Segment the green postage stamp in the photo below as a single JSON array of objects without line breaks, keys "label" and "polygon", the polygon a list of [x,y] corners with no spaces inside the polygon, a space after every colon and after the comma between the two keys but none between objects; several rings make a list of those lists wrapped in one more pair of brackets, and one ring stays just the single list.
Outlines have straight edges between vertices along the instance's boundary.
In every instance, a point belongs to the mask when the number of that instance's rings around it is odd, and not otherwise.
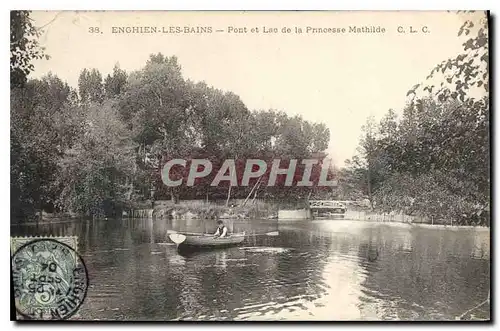
[{"label": "green postage stamp", "polygon": [[17,319],[27,320],[57,320],[66,319],[74,315],[85,299],[88,285],[88,276],[86,267],[82,259],[77,252],[77,237],[12,237],[11,242],[11,273],[13,288],[12,288]]}]

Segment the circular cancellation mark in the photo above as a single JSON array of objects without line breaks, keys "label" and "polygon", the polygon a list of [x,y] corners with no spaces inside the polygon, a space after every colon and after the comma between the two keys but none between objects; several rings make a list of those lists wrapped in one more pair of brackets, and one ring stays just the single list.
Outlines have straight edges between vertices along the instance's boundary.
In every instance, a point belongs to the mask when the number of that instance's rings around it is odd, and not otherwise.
[{"label": "circular cancellation mark", "polygon": [[89,282],[87,270],[83,260],[77,252],[68,245],[53,239],[44,238],[34,240],[20,247],[14,254],[12,258],[12,278],[15,306],[18,314],[29,320],[62,320],[67,319],[77,312],[86,297]]}]

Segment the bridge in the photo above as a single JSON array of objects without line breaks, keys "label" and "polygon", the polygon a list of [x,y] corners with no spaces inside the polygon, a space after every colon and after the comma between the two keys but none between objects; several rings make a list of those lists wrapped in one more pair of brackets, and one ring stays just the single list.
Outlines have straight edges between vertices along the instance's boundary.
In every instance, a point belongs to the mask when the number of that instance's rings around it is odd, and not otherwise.
[{"label": "bridge", "polygon": [[347,209],[345,204],[339,201],[331,200],[309,200],[309,208],[313,217],[326,217],[339,216],[343,219]]},{"label": "bridge", "polygon": [[342,210],[346,210],[346,205],[339,201],[331,200],[309,200],[309,208],[313,210],[335,210],[339,209]]}]

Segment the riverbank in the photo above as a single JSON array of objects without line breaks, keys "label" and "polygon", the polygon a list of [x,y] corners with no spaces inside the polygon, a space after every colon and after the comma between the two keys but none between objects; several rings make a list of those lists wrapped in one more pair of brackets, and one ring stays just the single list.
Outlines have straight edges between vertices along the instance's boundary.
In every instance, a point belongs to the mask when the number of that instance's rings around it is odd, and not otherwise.
[{"label": "riverbank", "polygon": [[[203,219],[273,219],[278,218],[278,213],[287,211],[281,203],[258,200],[254,201],[234,200],[226,207],[225,201],[186,200],[188,201],[181,201],[176,204],[170,201],[156,201],[151,209],[151,203],[147,201],[135,204],[131,209],[123,211],[122,215],[116,217],[129,218],[170,219],[182,220]],[[361,208],[349,208],[344,216],[344,220],[360,221],[400,225],[408,225],[438,228],[490,228],[482,225],[460,225],[452,220],[436,220],[423,217],[391,213],[379,213]],[[30,220],[26,222],[11,221],[11,224],[32,224],[65,222],[69,219],[85,219],[80,215],[67,213],[63,214],[51,214],[43,212],[40,220]],[[310,219],[305,219],[301,222],[313,221]],[[300,221],[296,219],[292,221]]]},{"label": "riverbank", "polygon": [[278,211],[278,205],[273,203],[268,203],[261,201],[248,202],[236,200],[231,201],[228,205],[200,200],[191,200],[187,201],[181,201],[174,205],[171,201],[156,201],[153,208],[131,210],[123,213],[123,217],[145,217],[161,219],[179,219],[183,220],[196,219],[268,219],[276,216]]},{"label": "riverbank", "polygon": [[[150,203],[137,204],[132,208],[128,210],[124,210],[121,215],[122,218],[143,218],[166,219],[188,220],[195,219],[269,219],[276,218],[278,209],[274,204],[252,203],[235,205],[240,201],[236,201],[227,206],[213,203],[185,201],[174,204],[169,201],[158,201],[154,204],[154,208],[148,208]],[[24,222],[21,221],[11,220],[11,225],[20,224],[54,223],[65,222],[69,220],[84,219],[89,218],[82,215],[67,213],[59,214],[42,212],[41,217],[38,214],[38,220],[34,219]],[[102,220],[109,219],[105,216]]]},{"label": "riverbank", "polygon": [[363,222],[368,223],[381,224],[386,225],[391,227],[414,228],[418,228],[441,229],[450,230],[471,229],[477,231],[490,231],[490,227],[478,225],[454,225],[432,224],[419,223],[397,222],[389,222],[391,221],[382,222],[371,220],[364,220],[344,218],[345,219],[336,219],[332,220],[326,219],[320,219],[314,220],[311,222],[334,222],[338,221],[351,222]]},{"label": "riverbank", "polygon": [[348,209],[344,217],[346,219],[363,221],[387,223],[400,223],[419,224],[431,226],[467,226],[474,227],[481,226],[488,227],[484,224],[479,224],[472,221],[467,225],[463,225],[452,219],[441,219],[416,215],[412,215],[398,214],[393,212],[391,213],[383,213],[375,211],[365,210],[358,210]]}]

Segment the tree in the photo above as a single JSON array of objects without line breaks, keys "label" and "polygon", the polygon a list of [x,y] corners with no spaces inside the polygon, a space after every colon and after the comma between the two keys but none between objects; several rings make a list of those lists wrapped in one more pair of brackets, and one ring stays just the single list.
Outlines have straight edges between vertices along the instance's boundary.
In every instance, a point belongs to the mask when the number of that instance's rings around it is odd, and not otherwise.
[{"label": "tree", "polygon": [[[10,16],[10,76],[11,74],[10,80],[11,88],[16,87],[23,87],[27,80],[28,74],[34,70],[34,66],[31,61],[43,58],[44,54],[44,48],[39,45],[38,39],[40,31],[35,28],[30,17],[30,11],[11,11]],[[44,56],[48,58],[48,55]]]},{"label": "tree", "polygon": [[70,88],[56,76],[50,74],[40,79],[28,81],[23,88],[15,88],[11,90],[11,193],[13,200],[13,216],[21,218],[29,217],[44,209],[53,210],[55,200],[58,194],[58,189],[52,185],[56,174],[58,157],[60,156],[65,145],[70,145],[73,138],[68,127],[63,126],[61,121],[66,113],[66,109],[69,105]]},{"label": "tree", "polygon": [[366,177],[366,193],[370,202],[372,210],[373,208],[373,191],[376,190],[376,185],[378,184],[379,176],[378,172],[380,164],[379,151],[377,144],[377,125],[373,116],[370,116],[362,127],[363,134],[361,138],[358,150],[361,156],[360,160],[365,161],[358,165],[359,172],[364,166]]},{"label": "tree", "polygon": [[104,88],[107,98],[111,98],[116,97],[120,95],[125,92],[127,81],[127,74],[124,70],[120,69],[119,64],[116,64],[113,69],[113,73],[112,77],[109,73],[104,82]]},{"label": "tree", "polygon": [[433,68],[429,76],[427,76],[428,84],[417,84],[406,94],[416,96],[417,90],[427,91],[431,95],[436,96],[440,101],[444,101],[449,98],[458,99],[463,102],[472,96],[467,94],[474,88],[489,92],[489,65],[488,26],[489,18],[487,12],[478,12],[474,11],[466,12],[460,11],[456,14],[464,16],[464,21],[458,32],[458,37],[468,36],[463,45],[464,52],[458,55],[454,58],[445,60]]},{"label": "tree", "polygon": [[[383,120],[380,129],[380,134],[375,143],[383,151],[378,173],[381,180],[374,191],[374,199],[382,211],[400,211],[410,215],[414,213],[434,219],[452,220],[465,224],[472,222],[487,222],[487,211],[489,207],[489,170],[488,99],[463,102],[451,99],[443,103],[430,99],[419,100],[416,107],[406,108],[400,121],[396,127],[392,121]],[[393,128],[392,133],[388,134],[388,128]]]},{"label": "tree", "polygon": [[96,69],[83,69],[79,76],[78,83],[80,98],[82,102],[95,102],[99,103],[103,101],[104,97],[104,90],[102,76],[100,72]]},{"label": "tree", "polygon": [[63,186],[59,201],[60,207],[64,210],[93,217],[118,216],[128,203],[127,198],[128,183],[131,179],[133,166],[135,159],[135,146],[133,142],[131,133],[119,119],[118,113],[110,101],[103,104],[93,104],[88,107],[84,120],[84,129],[77,142],[65,152],[59,163],[59,173],[58,180]]}]

